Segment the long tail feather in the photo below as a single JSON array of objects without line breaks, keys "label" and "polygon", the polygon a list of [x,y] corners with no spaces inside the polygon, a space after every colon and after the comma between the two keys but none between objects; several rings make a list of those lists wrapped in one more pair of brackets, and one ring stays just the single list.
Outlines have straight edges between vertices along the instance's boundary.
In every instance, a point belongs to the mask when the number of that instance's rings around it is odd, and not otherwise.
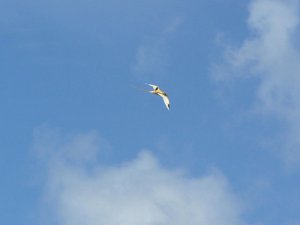
[{"label": "long tail feather", "polygon": [[150,92],[147,90],[145,90],[137,87],[133,85],[131,85],[131,88],[133,88],[137,90],[145,92]]}]

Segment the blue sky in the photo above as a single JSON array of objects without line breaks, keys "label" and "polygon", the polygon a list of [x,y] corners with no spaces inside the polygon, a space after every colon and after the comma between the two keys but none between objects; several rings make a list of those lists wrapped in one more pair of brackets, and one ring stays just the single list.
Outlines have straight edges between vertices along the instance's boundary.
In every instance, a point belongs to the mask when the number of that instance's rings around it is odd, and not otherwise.
[{"label": "blue sky", "polygon": [[[0,75],[1,124],[0,191],[0,224],[48,225],[113,225],[117,224],[162,225],[205,224],[216,225],[299,225],[300,143],[300,97],[299,86],[300,56],[299,39],[300,3],[296,0],[278,0],[224,1],[220,0],[186,1],[126,1],[108,0],[72,1],[2,0],[0,4]],[[160,98],[136,89],[149,89],[144,83],[155,83],[169,94],[172,108],[168,112]]]}]

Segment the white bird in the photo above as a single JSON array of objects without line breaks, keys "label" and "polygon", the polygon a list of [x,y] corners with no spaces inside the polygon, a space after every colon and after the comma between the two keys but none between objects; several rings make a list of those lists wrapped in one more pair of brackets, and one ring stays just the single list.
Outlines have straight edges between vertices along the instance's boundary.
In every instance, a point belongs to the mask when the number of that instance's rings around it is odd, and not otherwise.
[{"label": "white bird", "polygon": [[154,89],[151,91],[149,91],[150,93],[158,95],[163,98],[164,103],[169,111],[170,107],[170,103],[168,95],[163,91],[159,89],[159,87],[155,85],[145,83],[148,85],[152,87]]}]

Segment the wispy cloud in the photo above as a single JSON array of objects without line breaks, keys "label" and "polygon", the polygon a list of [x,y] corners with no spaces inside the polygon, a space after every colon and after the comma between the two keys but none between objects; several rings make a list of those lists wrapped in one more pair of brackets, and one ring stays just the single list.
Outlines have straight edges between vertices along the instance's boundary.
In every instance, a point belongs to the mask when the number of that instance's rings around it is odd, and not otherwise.
[{"label": "wispy cloud", "polygon": [[168,51],[168,40],[169,36],[173,34],[179,27],[183,20],[180,16],[171,21],[168,25],[164,27],[160,34],[158,36],[146,37],[137,49],[136,56],[136,60],[133,66],[133,72],[137,78],[145,78],[162,77],[166,72],[168,64],[169,64],[170,58]]},{"label": "wispy cloud", "polygon": [[253,0],[249,7],[250,15],[247,22],[251,32],[248,38],[245,39],[240,47],[226,46],[225,57],[225,63],[215,67],[216,71],[215,75],[219,78],[224,79],[239,78],[237,79],[254,78],[259,82],[257,90],[255,108],[261,112],[275,115],[287,124],[289,128],[286,134],[284,146],[284,158],[288,164],[296,163],[300,162],[300,88],[300,78],[299,74],[300,68],[300,50],[297,46],[299,33],[299,1],[289,0]]},{"label": "wispy cloud", "polygon": [[142,44],[138,47],[136,55],[136,62],[133,68],[133,71],[137,78],[150,78],[151,74],[155,76],[160,75],[160,76],[164,74],[169,58],[168,54],[166,53],[165,38],[147,38],[147,40],[144,40]]},{"label": "wispy cloud", "polygon": [[87,163],[93,163],[97,161],[101,155],[101,158],[109,152],[111,148],[109,144],[105,139],[101,138],[99,134],[95,131],[90,131],[86,133],[75,133],[67,135],[62,135],[60,130],[45,128],[47,127],[41,127],[36,129],[34,133],[34,140],[33,147],[35,152],[40,160],[48,163],[57,162],[62,160],[65,162],[72,162],[72,164],[77,164],[79,165]]},{"label": "wispy cloud", "polygon": [[[198,224],[223,225],[239,225],[244,224],[241,218],[241,206],[232,192],[226,179],[220,172],[213,171],[199,178],[193,178],[186,175],[181,170],[172,170],[162,167],[155,157],[148,151],[142,151],[136,158],[117,165],[106,166],[96,163],[91,156],[105,150],[100,142],[101,138],[93,132],[91,133],[70,135],[66,138],[55,132],[46,132],[45,136],[40,130],[34,141],[35,151],[47,153],[46,162],[47,174],[46,178],[45,197],[48,201],[50,207],[54,212],[55,224],[74,225],[113,225],[117,224],[130,225],[146,225],[171,224],[175,225]],[[77,153],[73,158],[73,151]]]}]

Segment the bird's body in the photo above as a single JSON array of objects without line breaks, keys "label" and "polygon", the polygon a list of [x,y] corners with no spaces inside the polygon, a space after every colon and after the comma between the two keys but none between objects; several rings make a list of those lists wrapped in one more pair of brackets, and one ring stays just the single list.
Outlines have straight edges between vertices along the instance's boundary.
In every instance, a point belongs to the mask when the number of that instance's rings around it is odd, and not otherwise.
[{"label": "bird's body", "polygon": [[157,86],[156,85],[148,84],[146,84],[152,87],[154,89],[151,91],[149,91],[150,93],[155,94],[161,97],[162,97],[163,100],[168,110],[170,109],[170,103],[168,95]]}]

